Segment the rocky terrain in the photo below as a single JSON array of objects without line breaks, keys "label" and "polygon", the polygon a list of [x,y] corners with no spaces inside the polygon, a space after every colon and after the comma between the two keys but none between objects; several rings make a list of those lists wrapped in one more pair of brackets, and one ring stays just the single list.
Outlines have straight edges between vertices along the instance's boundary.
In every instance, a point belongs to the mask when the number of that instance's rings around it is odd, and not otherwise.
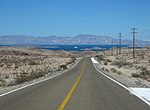
[{"label": "rocky terrain", "polygon": [[147,47],[143,48],[139,48],[135,49],[135,58],[133,59],[132,53],[132,49],[130,48],[126,48],[122,49],[122,53],[117,55],[117,49],[110,50],[108,51],[102,52],[95,57],[96,60],[100,62],[99,63],[97,66],[99,69],[108,75],[112,77],[122,83],[129,87],[150,87],[150,47]]}]

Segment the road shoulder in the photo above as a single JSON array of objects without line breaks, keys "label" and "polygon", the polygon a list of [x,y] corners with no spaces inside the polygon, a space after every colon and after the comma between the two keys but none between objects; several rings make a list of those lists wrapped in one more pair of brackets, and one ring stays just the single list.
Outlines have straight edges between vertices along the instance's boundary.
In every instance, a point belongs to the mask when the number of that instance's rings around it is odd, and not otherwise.
[{"label": "road shoulder", "polygon": [[[119,82],[118,81],[118,80],[111,77],[106,74],[100,70],[97,66],[99,64],[94,58],[93,56],[91,59],[91,60],[96,70],[101,74],[114,82],[124,88],[130,92],[128,93],[135,95],[136,96],[150,106],[150,102],[149,98],[150,96],[150,92],[149,92],[147,92],[147,90],[146,90],[144,90],[144,88],[143,87],[142,90],[137,89],[133,88],[135,89],[131,88],[129,88],[123,84]],[[150,88],[146,88],[145,89],[147,89],[149,90],[148,91],[150,90]],[[142,95],[145,94],[147,95]]]}]

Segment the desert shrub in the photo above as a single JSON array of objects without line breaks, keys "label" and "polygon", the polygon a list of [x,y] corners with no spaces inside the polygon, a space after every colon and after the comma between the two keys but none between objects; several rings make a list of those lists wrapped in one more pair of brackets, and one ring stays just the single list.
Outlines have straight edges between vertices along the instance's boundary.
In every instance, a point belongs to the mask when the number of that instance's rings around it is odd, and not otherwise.
[{"label": "desert shrub", "polygon": [[19,68],[18,64],[17,66],[16,64],[14,68],[16,69]]},{"label": "desert shrub", "polygon": [[136,73],[132,73],[131,76],[136,78],[140,77],[140,75]]},{"label": "desert shrub", "polygon": [[66,65],[68,65],[74,62],[71,61],[69,62],[67,62]]},{"label": "desert shrub", "polygon": [[60,68],[63,68],[63,70],[67,69],[67,65],[60,65]]},{"label": "desert shrub", "polygon": [[24,73],[26,72],[19,74],[21,75],[16,75],[16,76],[15,80],[17,84],[24,83],[22,82],[30,81],[37,78],[44,76],[46,73],[44,71],[40,70],[37,72],[32,73],[28,74],[30,73]]},{"label": "desert shrub", "polygon": [[105,69],[103,66],[102,68],[103,72]]},{"label": "desert shrub", "polygon": [[146,54],[142,54],[140,55],[142,60],[144,59],[145,55]]},{"label": "desert shrub", "polygon": [[109,69],[114,73],[116,73],[118,71],[114,68]]},{"label": "desert shrub", "polygon": [[2,58],[4,59],[0,59],[0,62],[7,63],[5,64],[10,63],[19,63],[19,60],[18,59],[10,58]]},{"label": "desert shrub", "polygon": [[142,85],[142,82],[139,80],[134,82],[138,85]]},{"label": "desert shrub", "polygon": [[34,61],[31,61],[27,63],[30,65],[38,65],[40,64]]},{"label": "desert shrub", "polygon": [[1,79],[0,84],[0,86],[6,86],[6,82],[5,79]]},{"label": "desert shrub", "polygon": [[71,60],[65,64],[67,65],[72,63],[75,62],[76,58],[77,57],[71,57]]},{"label": "desert shrub", "polygon": [[23,83],[24,82],[29,81],[29,75],[28,77],[27,73],[21,73],[20,75],[16,75],[16,78],[15,79],[17,84]]},{"label": "desert shrub", "polygon": [[143,67],[140,73],[141,74],[132,73],[132,77],[139,77],[145,79],[149,79],[150,77],[150,70],[148,70],[144,68]]},{"label": "desert shrub", "polygon": [[35,72],[35,78],[38,78],[44,76],[46,74],[43,70],[39,70],[36,74]]},{"label": "desert shrub", "polygon": [[114,61],[114,62],[110,64],[115,65],[119,68],[123,67],[124,66],[128,66],[132,67],[134,65],[132,63],[123,61]]},{"label": "desert shrub", "polygon": [[109,72],[108,68],[107,70],[106,68],[106,72]]},{"label": "desert shrub", "polygon": [[108,63],[106,62],[104,62],[104,65],[108,65]]},{"label": "desert shrub", "polygon": [[9,79],[9,75],[7,74],[5,74],[5,79]]},{"label": "desert shrub", "polygon": [[70,61],[65,64],[68,65],[76,61]]},{"label": "desert shrub", "polygon": [[2,80],[1,73],[0,74],[0,82]]},{"label": "desert shrub", "polygon": [[150,70],[144,69],[146,70],[143,70],[139,73],[144,77],[148,75],[150,76]]},{"label": "desert shrub", "polygon": [[2,67],[6,64],[0,62],[0,67]]},{"label": "desert shrub", "polygon": [[104,60],[104,55],[96,55],[95,58],[96,56],[97,60],[101,61]]},{"label": "desert shrub", "polygon": [[3,86],[3,78],[1,76],[1,72],[0,74],[0,86]]},{"label": "desert shrub", "polygon": [[140,70],[142,71],[146,71],[148,69],[146,67],[142,67],[141,65]]},{"label": "desert shrub", "polygon": [[148,63],[150,63],[150,59],[149,58]]},{"label": "desert shrub", "polygon": [[117,71],[118,76],[119,75],[122,75],[122,72],[121,71]]},{"label": "desert shrub", "polygon": [[136,69],[143,71],[147,70],[147,68],[143,66],[136,66]]},{"label": "desert shrub", "polygon": [[74,62],[75,62],[76,58],[77,57],[71,57],[71,61]]},{"label": "desert shrub", "polygon": [[30,73],[29,80],[31,80],[44,76],[46,73],[44,71],[40,70],[38,72],[34,72]]},{"label": "desert shrub", "polygon": [[104,60],[108,62],[112,62],[112,60],[108,59]]}]

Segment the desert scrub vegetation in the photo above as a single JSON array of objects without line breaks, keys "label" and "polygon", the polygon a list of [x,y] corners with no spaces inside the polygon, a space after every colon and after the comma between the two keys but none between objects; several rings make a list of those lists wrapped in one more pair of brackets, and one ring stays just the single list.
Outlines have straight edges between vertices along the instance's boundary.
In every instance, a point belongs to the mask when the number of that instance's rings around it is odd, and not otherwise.
[{"label": "desert scrub vegetation", "polygon": [[117,71],[117,69],[115,68],[111,68],[110,71],[114,73],[118,72]]},{"label": "desert scrub vegetation", "polygon": [[[114,49],[114,54],[110,53],[113,51],[108,50],[105,55],[104,57],[100,57],[99,65],[98,67],[102,70],[107,73],[106,70],[107,69],[109,69],[109,75],[112,76],[112,77],[122,81],[122,83],[126,84],[130,86],[132,85],[136,87],[150,87],[150,52],[150,47],[144,47],[142,48],[136,48],[135,51],[135,57],[133,60],[133,52],[132,48],[124,48],[122,49],[122,53],[117,55],[117,49]],[[103,52],[98,53],[102,55],[104,55]],[[105,62],[105,61],[109,64],[104,64]]]},{"label": "desert scrub vegetation", "polygon": [[98,61],[103,61],[105,59],[104,55],[97,55],[95,56]]},{"label": "desert scrub vegetation", "polygon": [[102,71],[105,71],[105,69],[106,68],[102,67]]},{"label": "desert scrub vegetation", "polygon": [[30,81],[37,78],[44,76],[46,73],[45,71],[41,70],[40,70],[35,73],[29,73],[31,74],[24,72],[20,74],[17,74],[15,78],[15,83],[18,84],[25,82]]},{"label": "desert scrub vegetation", "polygon": [[137,77],[135,78],[141,77],[139,78],[145,79],[149,81],[150,81],[150,70],[149,70],[145,67],[141,66],[137,66],[139,67],[135,67],[140,70],[140,73],[132,73],[132,77]]},{"label": "desert scrub vegetation", "polygon": [[104,65],[108,65],[108,62],[106,61],[104,61]]},{"label": "desert scrub vegetation", "polygon": [[132,73],[131,76],[136,78],[140,77],[139,74],[135,73]]},{"label": "desert scrub vegetation", "polygon": [[51,74],[52,74],[57,71],[60,71],[60,67],[64,66],[64,69],[68,69],[66,67],[74,62],[75,62],[76,58],[72,56],[71,56],[67,53],[63,52],[63,54],[62,55],[60,51],[57,52],[56,50],[55,52],[51,51],[38,50],[21,48],[8,48],[3,47],[5,48],[0,48],[0,86],[6,86],[23,83],[23,82],[30,81],[36,78],[38,78],[42,76],[44,76],[50,73]]},{"label": "desert scrub vegetation", "polygon": [[150,70],[146,69],[144,71],[143,69],[140,73],[140,77],[144,79],[149,80],[150,76]]},{"label": "desert scrub vegetation", "polygon": [[133,65],[133,63],[124,61],[115,61],[111,63],[111,65],[115,65],[119,68],[127,66],[128,67],[132,67]]},{"label": "desert scrub vegetation", "polygon": [[60,65],[60,70],[64,70],[67,69],[67,65]]},{"label": "desert scrub vegetation", "polygon": [[119,71],[118,69],[117,73],[118,75],[122,75],[122,71]]},{"label": "desert scrub vegetation", "polygon": [[70,61],[66,63],[68,64],[67,65],[74,63],[76,61],[76,57],[71,57]]},{"label": "desert scrub vegetation", "polygon": [[95,56],[96,60],[97,60],[101,63],[104,63],[102,64],[107,65],[113,61],[109,59],[108,59],[103,55],[97,55]]}]

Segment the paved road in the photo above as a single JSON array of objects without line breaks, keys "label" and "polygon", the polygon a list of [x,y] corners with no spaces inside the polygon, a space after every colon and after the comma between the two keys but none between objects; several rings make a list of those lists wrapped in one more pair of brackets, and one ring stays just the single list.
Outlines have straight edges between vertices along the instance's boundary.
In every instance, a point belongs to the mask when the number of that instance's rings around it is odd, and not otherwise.
[{"label": "paved road", "polygon": [[59,76],[49,80],[29,87],[18,91],[7,95],[2,97],[0,97],[0,110],[64,110],[116,110],[150,110],[150,107],[142,101],[135,96],[130,94],[129,92],[115,83],[106,78],[98,72],[97,71],[94,67],[90,59],[91,58],[86,58],[82,60],[73,68],[73,69]]}]

